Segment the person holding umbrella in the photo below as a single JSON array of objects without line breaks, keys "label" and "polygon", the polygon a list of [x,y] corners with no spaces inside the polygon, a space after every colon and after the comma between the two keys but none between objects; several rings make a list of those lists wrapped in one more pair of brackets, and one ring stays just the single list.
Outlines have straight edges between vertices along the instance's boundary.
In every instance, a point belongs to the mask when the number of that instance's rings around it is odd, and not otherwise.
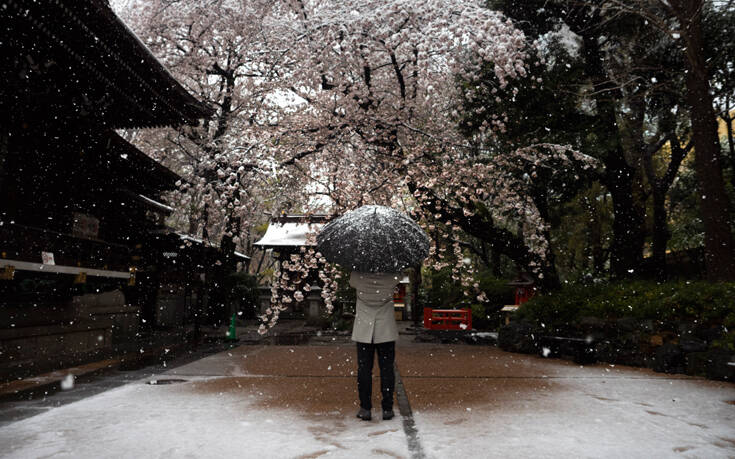
[{"label": "person holding umbrella", "polygon": [[357,417],[363,420],[371,420],[372,372],[375,353],[377,352],[381,388],[383,421],[394,418],[393,405],[395,386],[394,364],[395,354],[395,343],[398,338],[397,325],[395,321],[393,295],[395,286],[399,283],[398,274],[388,273],[367,273],[352,271],[349,283],[356,291],[356,314],[353,326],[352,338],[357,344],[357,356],[358,366],[357,379],[360,407]]},{"label": "person holding umbrella", "polygon": [[371,420],[372,370],[376,352],[380,370],[383,420],[394,418],[393,405],[395,386],[394,361],[395,357],[395,344],[398,334],[394,313],[393,292],[399,281],[399,273],[408,267],[419,265],[429,254],[429,239],[425,232],[408,216],[391,208],[380,206],[364,206],[347,213],[326,225],[317,236],[317,250],[329,261],[351,270],[350,285],[356,289],[356,315],[353,327],[352,340],[356,342],[358,367],[357,382],[360,404],[357,417],[366,421]]}]

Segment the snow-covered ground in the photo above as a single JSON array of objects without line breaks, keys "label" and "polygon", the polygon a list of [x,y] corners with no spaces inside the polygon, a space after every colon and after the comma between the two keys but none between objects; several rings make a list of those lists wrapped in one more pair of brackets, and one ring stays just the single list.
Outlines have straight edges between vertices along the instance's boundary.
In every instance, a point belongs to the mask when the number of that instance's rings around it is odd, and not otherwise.
[{"label": "snow-covered ground", "polygon": [[[429,458],[462,457],[503,457],[507,458],[550,457],[655,458],[668,457],[735,458],[735,406],[728,404],[726,398],[735,398],[735,388],[710,387],[708,382],[683,380],[635,379],[601,379],[580,377],[552,381],[548,391],[540,390],[531,392],[521,389],[508,395],[501,405],[469,406],[465,409],[437,410],[426,409],[414,413],[424,450]],[[514,380],[505,380],[503,384],[514,385]]]},{"label": "snow-covered ground", "polygon": [[0,456],[10,458],[68,457],[73,458],[233,458],[318,457],[324,455],[332,457],[408,456],[407,444],[399,418],[389,421],[362,422],[346,414],[305,415],[294,410],[258,407],[258,392],[236,395],[229,393],[204,393],[191,389],[196,383],[220,378],[190,378],[188,383],[164,385],[148,385],[143,381],[118,388],[10,425],[0,430]]},{"label": "snow-covered ground", "polygon": [[[664,457],[735,458],[735,384],[657,373],[645,369],[603,364],[580,366],[567,361],[507,353],[488,347],[437,347],[409,348],[401,356],[403,379],[414,410],[414,415],[424,452],[428,458],[462,457],[502,457],[506,458],[549,457],[659,458]],[[422,357],[430,362],[426,365],[416,365]]]},{"label": "snow-covered ground", "polygon": [[[380,420],[376,409],[371,423],[356,420],[353,346],[243,346],[45,412],[0,428],[0,457],[17,458],[64,457],[74,458],[287,457],[318,458],[411,457],[400,415],[390,421]],[[401,343],[398,348],[397,362],[414,414],[421,449],[429,458],[466,457],[617,457],[634,458],[689,457],[706,458],[735,457],[735,384],[658,374],[642,369],[605,365],[579,366],[569,362],[505,353],[487,346],[455,346]],[[150,385],[147,381],[178,378],[186,382]]]}]

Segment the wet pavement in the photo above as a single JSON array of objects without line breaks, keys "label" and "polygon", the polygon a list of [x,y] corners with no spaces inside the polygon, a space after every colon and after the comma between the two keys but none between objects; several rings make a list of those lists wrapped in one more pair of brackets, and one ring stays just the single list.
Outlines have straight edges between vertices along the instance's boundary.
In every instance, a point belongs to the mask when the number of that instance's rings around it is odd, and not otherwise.
[{"label": "wet pavement", "polygon": [[[8,399],[0,401],[0,428],[28,417],[37,415],[61,406],[76,402],[112,389],[147,378],[152,378],[172,368],[202,359],[212,354],[221,352],[225,346],[221,342],[202,346],[195,350],[190,350],[157,364],[145,365],[135,369],[121,371],[119,365],[111,371],[74,381],[71,387],[65,390],[59,390],[56,384]],[[59,370],[55,373],[64,374],[66,370]],[[38,378],[28,378],[32,381]],[[72,368],[69,373],[74,373]]]},{"label": "wet pavement", "polygon": [[[321,337],[308,345],[243,345],[208,356],[199,355],[173,368],[152,367],[125,374],[117,373],[88,384],[88,393],[82,386],[47,397],[46,402],[17,402],[14,415],[1,404],[0,457],[213,457],[225,454],[239,457],[735,457],[735,384],[659,374],[648,370],[602,364],[581,366],[565,361],[508,353],[486,346],[413,343],[411,335],[402,335],[398,344],[396,362],[409,407],[391,421],[382,421],[376,409],[370,422],[357,421],[356,363],[354,345],[344,337]],[[374,382],[374,405],[378,405],[378,378]]]}]

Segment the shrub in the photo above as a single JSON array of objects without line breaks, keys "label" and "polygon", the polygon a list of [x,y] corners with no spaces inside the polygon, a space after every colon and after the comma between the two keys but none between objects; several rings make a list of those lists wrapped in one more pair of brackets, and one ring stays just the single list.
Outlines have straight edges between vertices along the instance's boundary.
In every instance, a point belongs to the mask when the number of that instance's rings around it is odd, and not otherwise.
[{"label": "shrub", "polygon": [[484,305],[487,313],[493,313],[499,311],[505,305],[514,304],[514,289],[508,285],[508,280],[504,279],[500,279],[494,276],[488,271],[484,271],[478,274],[477,279],[480,288],[486,295],[488,299]]},{"label": "shrub", "polygon": [[419,292],[420,301],[427,307],[438,308],[470,308],[472,312],[472,322],[473,328],[480,330],[496,329],[502,319],[498,312],[504,305],[514,303],[513,289],[507,285],[508,280],[496,278],[490,271],[482,271],[476,275],[475,280],[479,285],[480,290],[484,291],[488,299],[485,303],[479,303],[477,297],[466,297],[460,283],[452,279],[451,267],[436,271],[427,269],[423,270],[423,278],[422,287]]},{"label": "shrub", "polygon": [[425,269],[422,274],[423,277],[421,287],[422,292],[420,292],[425,300],[423,304],[427,307],[436,308],[459,308],[468,306],[468,302],[464,299],[462,289],[460,284],[452,279],[452,275],[451,268],[446,268],[437,271]]},{"label": "shrub", "polygon": [[[422,288],[419,292],[427,307],[440,308],[464,308],[471,307],[480,311],[480,309],[472,306],[478,302],[477,298],[471,297],[465,297],[460,283],[452,279],[451,267],[437,271],[431,270],[424,270]],[[482,307],[486,309],[488,314],[494,312],[506,304],[511,304],[514,300],[512,288],[507,285],[507,280],[494,277],[490,271],[481,271],[475,278],[481,290],[485,292],[488,300]],[[482,317],[486,316],[483,312]]]},{"label": "shrub", "polygon": [[227,294],[226,298],[228,303],[234,305],[237,310],[244,313],[244,318],[255,318],[258,308],[258,298],[259,294],[257,277],[253,275],[243,272],[229,274],[225,279],[225,287]]},{"label": "shrub", "polygon": [[623,318],[632,318],[640,321],[649,320],[660,323],[690,322],[703,326],[714,325],[723,325],[730,329],[735,323],[735,283],[680,282],[660,283],[637,281],[588,286],[570,286],[555,292],[536,296],[517,311],[516,318],[525,320],[558,330],[574,327],[584,317],[596,317],[608,322]]},{"label": "shrub", "polygon": [[471,304],[472,318],[472,327],[476,330],[497,330],[502,323],[504,317],[493,307],[481,304]]}]

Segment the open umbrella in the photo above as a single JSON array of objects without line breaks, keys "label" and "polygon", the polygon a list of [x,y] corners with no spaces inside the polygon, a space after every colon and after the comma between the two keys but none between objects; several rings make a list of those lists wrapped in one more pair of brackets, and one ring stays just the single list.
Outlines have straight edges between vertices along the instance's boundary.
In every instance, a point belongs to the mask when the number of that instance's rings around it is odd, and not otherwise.
[{"label": "open umbrella", "polygon": [[407,267],[416,265],[425,259],[429,252],[429,239],[426,233],[406,214],[384,206],[369,205],[350,211],[326,225],[317,236],[317,248],[328,261],[336,263],[347,269],[363,272],[399,272]]}]

